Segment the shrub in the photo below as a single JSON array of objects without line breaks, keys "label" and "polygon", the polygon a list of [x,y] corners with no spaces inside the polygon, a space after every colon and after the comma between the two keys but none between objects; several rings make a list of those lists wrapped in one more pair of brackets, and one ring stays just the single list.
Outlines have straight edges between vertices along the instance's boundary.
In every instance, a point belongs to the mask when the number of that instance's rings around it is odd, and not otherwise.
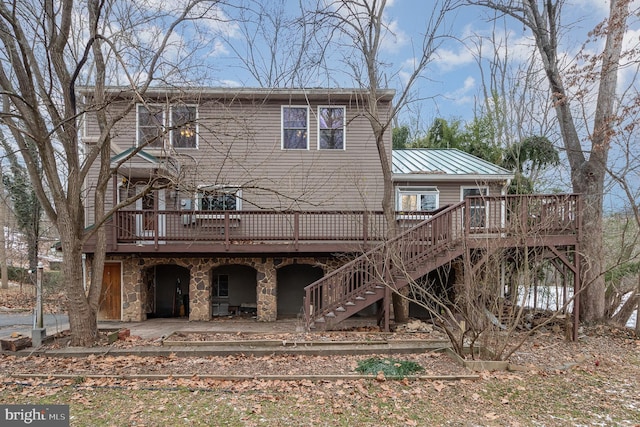
[{"label": "shrub", "polygon": [[62,272],[60,271],[48,271],[44,272],[43,279],[43,288],[48,290],[54,292],[61,290]]},{"label": "shrub", "polygon": [[33,283],[27,269],[21,267],[11,266],[7,266],[8,279],[12,281],[23,283]]},{"label": "shrub", "polygon": [[385,377],[395,378],[400,378],[415,374],[425,370],[418,363],[410,361],[405,361],[389,358],[380,358],[374,357],[359,362],[356,371],[362,374],[368,374],[375,375],[382,371]]}]

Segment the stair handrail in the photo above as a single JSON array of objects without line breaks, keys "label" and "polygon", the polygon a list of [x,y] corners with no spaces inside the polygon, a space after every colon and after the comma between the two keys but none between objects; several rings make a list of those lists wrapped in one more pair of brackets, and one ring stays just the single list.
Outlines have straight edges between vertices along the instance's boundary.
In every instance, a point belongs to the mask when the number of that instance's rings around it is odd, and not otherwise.
[{"label": "stair handrail", "polygon": [[[454,205],[452,205],[432,216],[420,222],[414,226],[400,233],[393,238],[379,244],[375,247],[357,257],[325,276],[305,287],[304,307],[303,308],[307,329],[310,326],[314,318],[325,314],[336,308],[339,302],[334,302],[330,305],[322,308],[313,304],[309,304],[312,300],[312,294],[315,289],[321,289],[324,283],[331,282],[335,276],[340,275],[353,274],[354,270],[353,267],[365,260],[369,260],[373,258],[377,255],[384,255],[387,247],[404,239],[422,228],[426,227],[446,216],[453,216],[453,212],[464,209],[465,204],[465,200]],[[365,292],[373,287],[372,283],[363,284],[357,288],[359,292]],[[342,299],[350,297],[349,293],[340,292]],[[450,239],[452,234],[448,233],[447,238]],[[461,227],[464,233],[465,227]],[[455,237],[458,238],[462,237],[462,235]]]}]

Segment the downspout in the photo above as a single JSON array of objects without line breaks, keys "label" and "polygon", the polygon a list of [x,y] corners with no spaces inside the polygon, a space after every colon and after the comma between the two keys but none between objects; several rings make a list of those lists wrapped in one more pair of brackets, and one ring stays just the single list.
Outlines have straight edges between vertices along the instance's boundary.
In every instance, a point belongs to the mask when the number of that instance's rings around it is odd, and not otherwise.
[{"label": "downspout", "polygon": [[[506,198],[509,186],[511,182],[511,178],[509,178],[505,181],[505,185],[502,187],[501,194],[503,198],[501,209],[501,226],[503,230],[506,225]],[[505,296],[506,274],[506,262],[503,256],[502,259],[500,270],[500,296],[504,298]]]},{"label": "downspout", "polygon": [[87,285],[87,278],[86,259],[86,253],[82,253],[81,257],[83,282],[83,287],[85,291],[85,293],[88,288]]}]

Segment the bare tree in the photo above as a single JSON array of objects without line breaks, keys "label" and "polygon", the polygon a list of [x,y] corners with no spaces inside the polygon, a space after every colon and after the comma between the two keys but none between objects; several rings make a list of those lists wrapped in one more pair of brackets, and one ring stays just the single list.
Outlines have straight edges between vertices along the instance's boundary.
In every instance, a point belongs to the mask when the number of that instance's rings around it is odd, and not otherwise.
[{"label": "bare tree", "polygon": [[[640,335],[640,252],[639,248],[640,234],[640,185],[638,178],[640,171],[640,155],[637,150],[638,136],[633,131],[640,122],[640,112],[637,108],[628,110],[632,113],[625,121],[629,133],[620,133],[614,136],[614,155],[607,171],[613,182],[611,193],[620,193],[622,210],[608,219],[608,223],[614,228],[614,232],[608,231],[606,240],[609,256],[616,255],[613,265],[608,274],[609,281],[606,296],[606,309],[615,324],[624,327],[635,310],[636,314],[636,335]],[[632,89],[636,98],[638,97],[637,88]]]},{"label": "bare tree", "polygon": [[287,11],[287,0],[277,0],[266,2],[257,0],[245,0],[246,6],[237,9],[238,16],[234,16],[240,37],[223,37],[227,45],[233,51],[241,69],[246,70],[259,87],[267,88],[290,87],[309,87],[313,70],[318,64],[318,54],[314,51],[305,21]]},{"label": "bare tree", "polygon": [[[97,336],[97,315],[106,243],[104,224],[111,213],[122,205],[107,209],[105,202],[107,183],[115,171],[110,164],[110,138],[113,127],[124,115],[108,116],[105,111],[111,99],[104,87],[109,84],[120,84],[135,94],[125,111],[130,111],[151,85],[177,83],[188,66],[195,48],[189,41],[204,43],[205,37],[179,37],[184,33],[188,34],[199,22],[220,18],[218,2],[193,0],[163,5],[150,1],[137,2],[88,0],[79,2],[42,0],[0,3],[0,42],[3,48],[0,54],[0,88],[2,95],[0,123],[11,137],[28,171],[35,192],[47,216],[58,227],[63,256],[62,269],[69,306],[69,318],[73,345],[92,346]],[[78,141],[82,116],[87,113],[98,116],[100,135],[95,144],[81,147]],[[81,258],[83,244],[94,234],[97,242],[90,287],[84,288]],[[88,231],[85,222],[85,191],[95,191],[95,227]],[[85,104],[79,102],[78,85],[93,85],[95,96]],[[100,164],[96,187],[89,189],[84,188],[86,177],[95,162]],[[39,164],[44,178],[39,178]]]},{"label": "bare tree", "polygon": [[[384,43],[390,41],[394,34],[386,15],[387,0],[342,0],[326,1],[322,0],[317,3],[315,10],[309,10],[311,32],[319,46],[324,46],[325,57],[336,55],[335,59],[342,63],[356,86],[366,91],[366,103],[362,114],[369,120],[374,136],[382,170],[384,182],[382,206],[388,227],[388,238],[397,235],[395,212],[395,200],[392,178],[390,140],[393,122],[401,110],[414,100],[414,86],[423,76],[429,65],[435,59],[434,55],[447,33],[444,21],[445,17],[456,5],[456,0],[446,0],[433,2],[425,19],[424,33],[414,48],[415,54],[413,64],[394,99],[394,104],[388,115],[379,110],[377,101],[390,84],[397,81],[401,68],[394,68],[384,60]],[[396,321],[404,321],[408,316],[407,306],[398,295],[394,293],[394,315]],[[329,77],[336,71],[330,68],[326,71]]]},{"label": "bare tree", "polygon": [[[18,155],[13,151],[13,147],[9,143],[1,129],[0,130],[0,145],[4,150],[6,159],[9,161],[9,168],[11,173],[3,176],[3,186],[8,190],[8,194],[12,202],[12,210],[17,223],[18,228],[25,238],[27,246],[27,255],[29,266],[29,270],[36,271],[38,264],[39,249],[41,234],[42,206],[37,198],[30,178],[26,168],[21,162]],[[33,151],[33,145],[29,140],[29,149]],[[40,170],[37,165],[36,169]],[[37,173],[41,176],[41,172]]]},{"label": "bare tree", "polygon": [[588,72],[574,73],[583,83],[594,82],[596,87],[590,93],[598,93],[593,115],[585,119],[585,125],[591,129],[588,140],[581,139],[579,131],[581,125],[576,116],[576,109],[583,98],[576,94],[578,80],[568,78],[569,74],[563,67],[560,45],[563,27],[561,10],[564,4],[562,0],[540,2],[533,0],[499,2],[491,0],[469,0],[470,4],[484,6],[513,17],[531,31],[551,90],[552,99],[570,168],[573,191],[584,195],[584,212],[583,233],[590,238],[584,240],[582,247],[584,253],[582,269],[585,292],[580,306],[582,320],[595,321],[603,318],[605,314],[604,300],[605,288],[602,220],[603,216],[603,193],[611,138],[615,131],[617,108],[616,88],[623,47],[623,39],[629,14],[629,0],[611,0],[609,18],[595,30],[594,35],[605,40],[601,53],[587,61]]},{"label": "bare tree", "polygon": [[[534,136],[542,137],[538,141],[559,141],[559,135],[554,125],[552,108],[546,101],[550,95],[550,91],[544,84],[545,75],[533,52],[528,58],[517,60],[514,52],[516,43],[511,32],[498,16],[494,16],[490,30],[473,34],[464,40],[465,45],[474,58],[480,77],[480,96],[476,101],[475,118],[487,118],[493,127],[494,146],[501,147],[503,166],[513,170],[516,163],[528,162],[530,168],[527,178],[536,185],[537,191],[545,186],[543,173],[543,168],[558,161],[547,157],[546,153],[536,153],[535,147],[529,147],[528,153],[523,153],[523,143]],[[518,154],[529,154],[520,160]],[[543,154],[541,159],[536,159],[536,154]]]}]

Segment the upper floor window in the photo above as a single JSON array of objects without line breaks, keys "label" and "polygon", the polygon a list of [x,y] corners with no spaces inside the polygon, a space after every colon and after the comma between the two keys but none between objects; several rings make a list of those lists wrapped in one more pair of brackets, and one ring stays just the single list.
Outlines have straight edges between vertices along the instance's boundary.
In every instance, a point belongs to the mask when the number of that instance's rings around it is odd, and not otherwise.
[{"label": "upper floor window", "polygon": [[300,107],[282,106],[282,149],[308,149],[309,125],[308,107]]},{"label": "upper floor window", "polygon": [[167,115],[167,107],[163,105],[137,105],[137,145],[152,148],[197,148],[197,107],[186,105],[173,105],[168,109],[169,113]]},{"label": "upper floor window", "polygon": [[419,211],[433,211],[439,208],[439,190],[435,187],[427,187],[425,188],[401,188],[398,190],[397,203],[397,209],[404,212]]},{"label": "upper floor window", "polygon": [[197,198],[197,209],[203,211],[216,211],[237,210],[241,210],[241,190],[234,188],[226,188],[202,188],[198,191]]},{"label": "upper floor window", "polygon": [[197,131],[197,108],[194,106],[180,105],[180,106],[171,106],[171,143],[174,148],[197,148],[197,143],[196,139]]},{"label": "upper floor window", "polygon": [[164,148],[164,110],[162,106],[147,105],[138,105],[137,108],[137,142],[138,146],[144,146],[154,148]]},{"label": "upper floor window", "polygon": [[345,149],[345,107],[319,107],[318,122],[318,149]]}]

